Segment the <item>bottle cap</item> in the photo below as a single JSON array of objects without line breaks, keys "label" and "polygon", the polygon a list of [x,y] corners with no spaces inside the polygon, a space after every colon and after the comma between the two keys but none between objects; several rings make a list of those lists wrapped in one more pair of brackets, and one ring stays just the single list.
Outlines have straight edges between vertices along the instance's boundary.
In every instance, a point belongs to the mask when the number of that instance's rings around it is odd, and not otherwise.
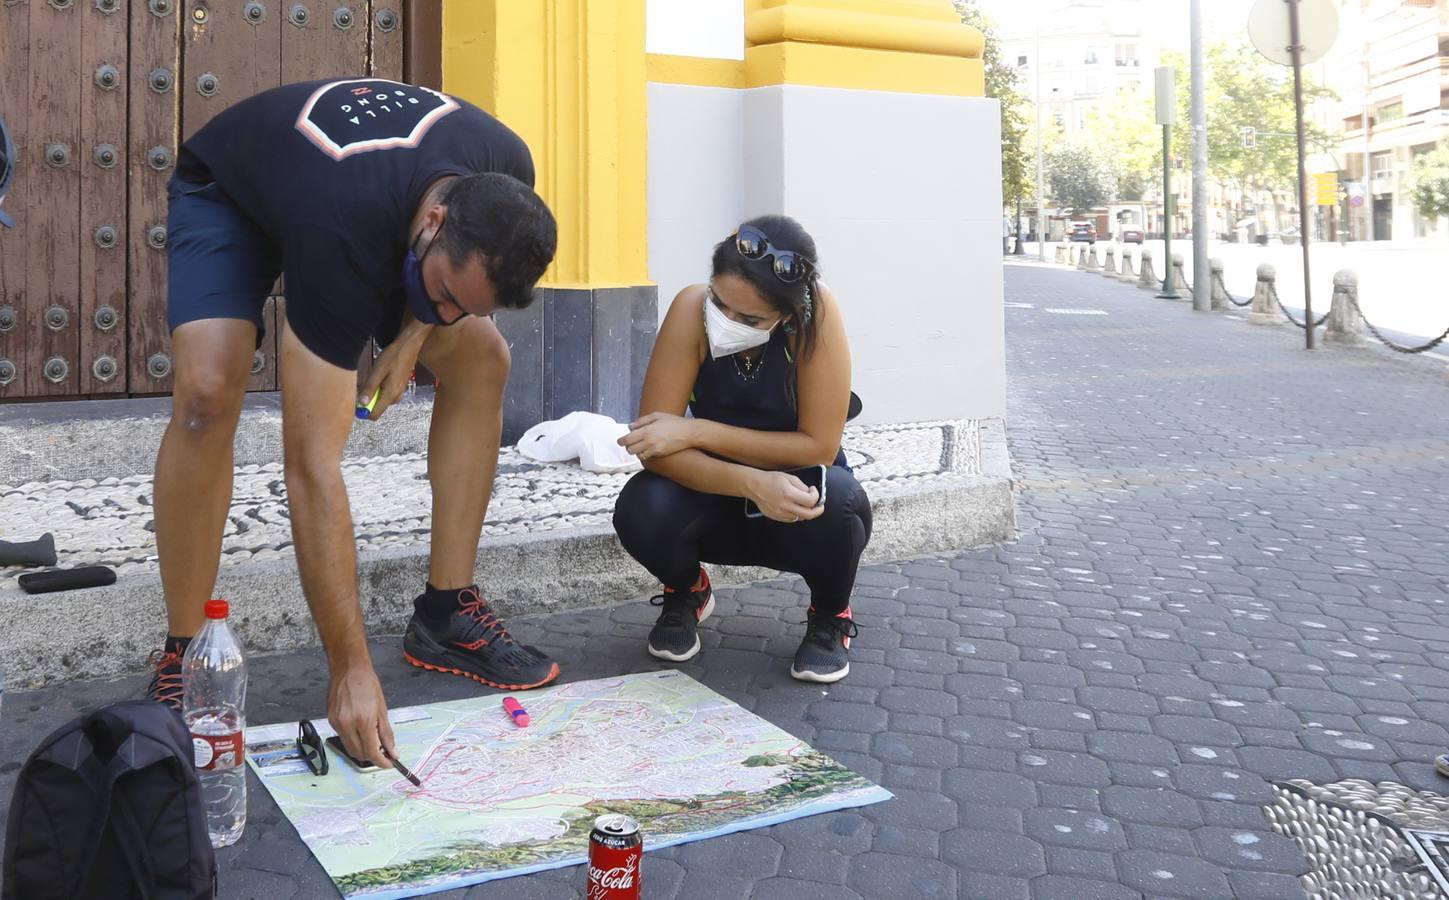
[{"label": "bottle cap", "polygon": [[205,616],[209,619],[227,619],[229,612],[229,606],[228,601],[220,599],[208,600],[205,605]]}]

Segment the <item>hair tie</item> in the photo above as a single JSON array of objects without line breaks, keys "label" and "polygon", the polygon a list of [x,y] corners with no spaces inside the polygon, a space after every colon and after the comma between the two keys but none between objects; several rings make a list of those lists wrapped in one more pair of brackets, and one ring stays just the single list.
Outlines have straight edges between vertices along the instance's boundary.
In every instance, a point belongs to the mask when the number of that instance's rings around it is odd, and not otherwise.
[{"label": "hair tie", "polygon": [[803,306],[804,308],[803,323],[808,323],[811,319],[813,315],[813,298],[809,279],[806,280]]}]

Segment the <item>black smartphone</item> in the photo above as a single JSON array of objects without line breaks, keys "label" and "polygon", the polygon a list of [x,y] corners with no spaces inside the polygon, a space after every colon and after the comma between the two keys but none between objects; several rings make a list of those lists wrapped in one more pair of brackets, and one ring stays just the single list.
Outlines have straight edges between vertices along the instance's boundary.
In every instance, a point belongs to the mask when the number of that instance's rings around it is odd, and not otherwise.
[{"label": "black smartphone", "polygon": [[[788,474],[796,476],[808,488],[814,487],[818,493],[816,508],[824,505],[826,497],[826,475],[827,467],[823,465],[817,465],[798,469],[788,470]],[[764,515],[758,508],[754,502],[746,497],[745,502],[745,515],[749,518],[760,518]]]},{"label": "black smartphone", "polygon": [[354,768],[363,773],[382,771],[382,767],[378,766],[370,761],[358,759],[348,754],[339,736],[334,735],[326,739],[326,743],[337,753],[346,759]]}]

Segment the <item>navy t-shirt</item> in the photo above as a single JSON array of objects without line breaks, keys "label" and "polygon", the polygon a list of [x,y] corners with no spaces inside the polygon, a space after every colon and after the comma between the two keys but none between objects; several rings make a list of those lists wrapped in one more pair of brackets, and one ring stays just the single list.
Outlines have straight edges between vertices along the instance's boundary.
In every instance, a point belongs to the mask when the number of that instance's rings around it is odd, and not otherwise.
[{"label": "navy t-shirt", "polygon": [[429,89],[376,78],[356,78],[291,84],[265,91],[223,110],[183,145],[178,162],[178,178],[200,182],[213,180],[278,246],[283,263],[288,322],[306,347],[335,365],[352,369],[371,335],[386,343],[396,334],[405,306],[401,283],[411,221],[429,185],[440,177],[490,172],[510,175],[533,187],[535,176],[531,155],[523,140],[495,118],[467,102]]}]

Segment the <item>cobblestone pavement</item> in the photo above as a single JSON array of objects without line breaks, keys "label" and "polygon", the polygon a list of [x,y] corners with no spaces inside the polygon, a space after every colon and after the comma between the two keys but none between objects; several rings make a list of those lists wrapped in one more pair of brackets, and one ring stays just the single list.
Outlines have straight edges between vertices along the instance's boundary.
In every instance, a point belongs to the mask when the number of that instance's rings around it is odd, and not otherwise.
[{"label": "cobblestone pavement", "polygon": [[[1011,448],[1020,480],[1021,537],[1010,544],[863,570],[854,604],[861,627],[848,680],[828,689],[794,683],[786,673],[804,618],[801,584],[790,579],[721,592],[718,615],[701,631],[705,651],[683,670],[888,787],[897,800],[645,855],[648,898],[931,898],[1091,900],[1150,897],[1273,900],[1303,897],[1296,878],[1308,867],[1293,843],[1270,832],[1260,806],[1272,801],[1269,780],[1362,778],[1444,793],[1430,760],[1449,746],[1448,506],[1443,499],[1449,455],[1449,394],[1439,366],[1374,350],[1304,352],[1296,331],[1249,326],[1223,313],[1204,314],[1099,276],[1042,267],[1010,266],[1007,277]],[[655,668],[642,648],[653,610],[643,604],[517,622],[516,632],[563,658],[567,680]],[[327,897],[326,877],[264,794],[253,790],[249,830],[238,847],[222,852],[224,897]],[[18,763],[43,734],[81,708],[140,690],[136,679],[50,688],[7,698],[0,738],[0,803],[7,802]],[[321,656],[308,652],[254,660],[251,717],[257,724],[318,714],[326,700]],[[405,668],[394,637],[373,643],[390,701],[397,706],[469,695],[470,684]],[[577,868],[517,878],[439,897],[562,898],[578,896],[583,873]]]}]

